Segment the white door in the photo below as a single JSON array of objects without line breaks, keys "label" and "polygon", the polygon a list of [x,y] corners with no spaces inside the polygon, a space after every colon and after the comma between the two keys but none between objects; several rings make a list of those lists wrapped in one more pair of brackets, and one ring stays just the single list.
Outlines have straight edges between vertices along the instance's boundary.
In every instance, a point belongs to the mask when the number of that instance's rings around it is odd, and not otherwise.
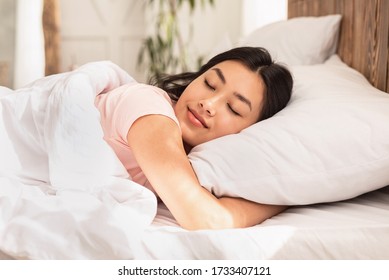
[{"label": "white door", "polygon": [[101,60],[110,60],[119,65],[128,72],[135,78],[140,81],[144,81],[144,75],[136,68],[138,54],[146,28],[145,25],[145,5],[146,1],[138,0],[60,0],[61,16],[61,63],[62,71],[67,71],[87,62]]}]

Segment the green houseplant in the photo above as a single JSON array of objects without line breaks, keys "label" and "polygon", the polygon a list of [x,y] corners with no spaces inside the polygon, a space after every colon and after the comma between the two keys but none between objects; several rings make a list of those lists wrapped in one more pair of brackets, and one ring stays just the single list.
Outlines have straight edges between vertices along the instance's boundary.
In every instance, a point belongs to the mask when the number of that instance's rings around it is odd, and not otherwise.
[{"label": "green houseplant", "polygon": [[[175,73],[189,70],[188,59],[190,55],[187,51],[187,46],[190,42],[184,40],[179,24],[178,14],[184,5],[189,5],[190,15],[199,6],[204,7],[208,4],[214,6],[214,0],[149,0],[147,4],[156,9],[156,17],[154,33],[144,39],[138,57],[138,66],[145,68],[148,78],[166,73]],[[188,29],[191,30],[191,25]]]}]

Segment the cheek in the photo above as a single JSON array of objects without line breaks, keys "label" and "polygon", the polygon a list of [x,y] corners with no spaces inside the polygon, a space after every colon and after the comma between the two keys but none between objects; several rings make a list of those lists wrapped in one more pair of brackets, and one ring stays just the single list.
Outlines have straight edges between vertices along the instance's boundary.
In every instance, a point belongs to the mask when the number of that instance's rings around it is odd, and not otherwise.
[{"label": "cheek", "polygon": [[175,114],[179,119],[183,118],[186,111],[187,106],[185,98],[181,97],[175,102],[175,104],[173,106]]},{"label": "cheek", "polygon": [[193,99],[193,98],[199,94],[198,90],[196,90],[196,86],[197,87],[195,82],[192,82],[187,86],[183,92],[180,97],[180,99],[189,100]]},{"label": "cheek", "polygon": [[238,121],[234,120],[234,118],[229,117],[225,115],[223,116],[225,117],[220,118],[214,132],[216,135],[218,137],[230,134],[234,134],[238,132],[242,129],[242,127]]},{"label": "cheek", "polygon": [[219,120],[216,128],[215,133],[218,137],[230,134],[234,134],[238,133],[242,130],[255,123],[250,121],[241,119],[234,117],[227,117],[225,116]]}]

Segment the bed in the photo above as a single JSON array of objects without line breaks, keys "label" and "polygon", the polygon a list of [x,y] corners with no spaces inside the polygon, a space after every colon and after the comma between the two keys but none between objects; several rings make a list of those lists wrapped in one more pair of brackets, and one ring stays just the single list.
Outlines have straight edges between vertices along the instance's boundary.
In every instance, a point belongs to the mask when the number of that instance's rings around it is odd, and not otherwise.
[{"label": "bed", "polygon": [[[274,122],[286,123],[295,118],[304,123],[311,112],[301,108],[307,104],[325,118],[317,118],[309,130],[306,125],[297,126],[293,123],[291,146],[286,142],[272,154],[260,154],[261,159],[268,157],[272,164],[259,168],[274,175],[258,180],[258,164],[249,157],[255,150],[232,152],[230,158],[223,158],[219,169],[215,168],[215,162],[220,161],[220,154],[215,146],[230,145],[229,140],[236,142],[234,138],[200,147],[189,156],[202,184],[216,195],[241,196],[264,203],[279,203],[291,205],[286,211],[253,227],[241,229],[187,231],[179,227],[166,207],[161,203],[157,203],[149,192],[123,179],[122,170],[110,152],[99,143],[92,147],[87,146],[88,136],[69,140],[76,153],[60,145],[68,135],[69,130],[59,132],[56,123],[43,129],[50,141],[45,142],[53,152],[47,164],[58,172],[50,176],[54,186],[45,186],[46,174],[41,174],[41,180],[29,180],[35,175],[23,173],[23,182],[5,176],[5,170],[12,169],[11,160],[13,156],[9,150],[0,151],[10,157],[0,163],[1,195],[0,258],[31,259],[226,259],[277,260],[294,259],[389,259],[389,156],[387,118],[389,83],[389,23],[386,13],[389,9],[389,1],[350,1],[288,0],[288,20],[256,31],[239,43],[246,45],[266,45],[277,59],[288,62],[295,77],[296,91],[288,110],[280,112],[274,120],[260,125],[260,140],[262,145],[270,145],[263,135],[268,135],[274,143]],[[90,109],[83,105],[97,93],[107,90],[131,79],[116,66],[106,62],[84,66],[78,72],[57,75],[37,82],[23,92],[26,96],[31,88],[39,88],[42,96],[56,88],[65,98],[56,96],[41,103],[33,99],[20,100],[26,105],[33,104],[32,109],[46,107],[49,101],[56,106],[58,97],[62,103],[73,94],[68,89],[72,84],[91,94],[79,101],[78,111]],[[61,112],[53,111],[43,115],[31,109],[34,122],[42,118],[46,120],[59,119],[62,125],[74,124],[77,116],[63,118]],[[92,156],[94,181],[90,182],[90,172],[82,163],[73,170],[68,167],[83,161],[78,152],[90,153],[97,148],[101,152]],[[250,166],[244,166],[245,180],[225,174],[225,169],[235,168],[234,162],[249,162]],[[302,160],[292,163],[285,159],[289,150],[302,143],[297,156]],[[348,126],[336,126],[337,122],[342,123],[336,114],[336,109],[347,112],[339,117],[349,120]],[[27,159],[21,166],[32,166],[37,174],[44,167]],[[250,130],[243,133],[242,147],[256,132]],[[337,138],[329,144],[326,137],[334,128]],[[316,29],[316,40],[302,34]],[[243,193],[235,187],[247,184],[249,191]],[[81,120],[69,129],[86,128]],[[38,148],[31,157],[45,157]],[[289,128],[281,127],[280,132],[283,139]],[[365,104],[363,112],[355,111],[359,104]],[[250,169],[257,177],[248,181]],[[321,142],[336,150],[328,152]],[[260,186],[252,189],[258,182],[274,188]],[[65,160],[58,155],[64,153],[70,157]],[[330,119],[334,122],[332,128],[327,126]],[[324,103],[334,107],[322,109]],[[75,109],[65,107],[66,114]],[[105,159],[102,164],[94,156]],[[310,146],[309,153],[302,150]],[[3,92],[4,98],[11,93]],[[338,165],[335,173],[331,168]],[[281,173],[280,166],[287,170]],[[137,191],[128,191],[129,186]],[[350,140],[353,133],[358,135]],[[344,146],[331,146],[340,143]]]}]

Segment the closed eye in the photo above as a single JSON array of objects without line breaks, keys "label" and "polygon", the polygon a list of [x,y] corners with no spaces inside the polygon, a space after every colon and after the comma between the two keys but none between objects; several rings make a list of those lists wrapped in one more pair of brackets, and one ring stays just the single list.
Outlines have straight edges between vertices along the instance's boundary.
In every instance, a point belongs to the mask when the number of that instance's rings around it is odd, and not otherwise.
[{"label": "closed eye", "polygon": [[234,110],[230,104],[227,104],[228,108],[234,115],[241,116],[238,112]]},{"label": "closed eye", "polygon": [[209,83],[207,79],[204,79],[204,82],[207,87],[213,91],[215,91],[215,87],[214,87]]}]

